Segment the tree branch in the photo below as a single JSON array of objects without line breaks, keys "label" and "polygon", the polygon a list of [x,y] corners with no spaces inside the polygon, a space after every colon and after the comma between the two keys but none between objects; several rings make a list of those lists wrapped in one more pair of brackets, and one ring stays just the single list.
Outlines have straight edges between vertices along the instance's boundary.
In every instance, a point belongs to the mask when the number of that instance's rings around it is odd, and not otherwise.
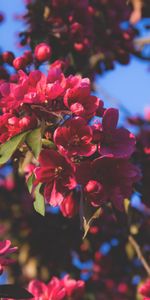
[{"label": "tree branch", "polygon": [[140,247],[136,241],[133,236],[129,235],[128,239],[135,251],[138,257],[146,271],[149,277],[150,277],[150,267],[147,262],[143,255],[141,250]]}]

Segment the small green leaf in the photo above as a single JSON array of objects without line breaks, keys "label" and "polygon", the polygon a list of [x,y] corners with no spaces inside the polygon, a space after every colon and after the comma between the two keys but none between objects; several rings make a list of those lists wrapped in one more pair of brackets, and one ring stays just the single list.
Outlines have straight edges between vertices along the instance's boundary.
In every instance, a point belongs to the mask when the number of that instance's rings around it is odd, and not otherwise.
[{"label": "small green leaf", "polygon": [[43,216],[45,215],[45,203],[43,195],[40,192],[40,190],[42,183],[39,183],[35,189],[34,193],[35,199],[34,204],[33,202],[34,208],[37,212]]},{"label": "small green leaf", "polygon": [[35,175],[33,174],[31,174],[28,178],[27,182],[27,186],[30,193],[32,192],[33,183],[35,179]]},{"label": "small green leaf", "polygon": [[0,164],[3,164],[7,162],[11,157],[15,151],[24,141],[26,136],[29,132],[30,131],[25,131],[27,132],[24,132],[15,136],[5,143],[1,145],[0,146]]},{"label": "small green leaf", "polygon": [[38,128],[37,128],[31,131],[26,137],[26,142],[29,147],[31,150],[34,156],[37,158],[41,150],[42,143],[41,138],[42,140],[41,127],[40,127]]}]

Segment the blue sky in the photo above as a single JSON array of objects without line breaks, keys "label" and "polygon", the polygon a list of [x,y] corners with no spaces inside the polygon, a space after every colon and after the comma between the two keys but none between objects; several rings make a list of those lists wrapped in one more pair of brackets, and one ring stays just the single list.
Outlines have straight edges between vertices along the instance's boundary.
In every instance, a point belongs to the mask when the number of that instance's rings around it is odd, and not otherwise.
[{"label": "blue sky", "polygon": [[[115,71],[110,71],[106,72],[103,76],[98,78],[97,81],[98,89],[101,90],[101,86],[112,98],[117,99],[134,114],[137,113],[143,113],[144,107],[150,105],[150,71],[148,71],[149,64],[146,62],[142,62],[138,59],[132,58],[130,64],[126,66],[122,66],[116,63],[116,67]],[[0,0],[0,11],[4,12],[6,16],[6,21],[0,27],[0,43],[3,47],[3,50],[10,50],[14,51],[16,55],[19,55],[21,50],[20,49],[16,49],[15,45],[17,40],[16,32],[24,28],[22,22],[14,20],[14,14],[21,14],[24,9],[24,5],[23,0]],[[106,100],[102,92],[99,91],[100,96],[105,100]]]}]

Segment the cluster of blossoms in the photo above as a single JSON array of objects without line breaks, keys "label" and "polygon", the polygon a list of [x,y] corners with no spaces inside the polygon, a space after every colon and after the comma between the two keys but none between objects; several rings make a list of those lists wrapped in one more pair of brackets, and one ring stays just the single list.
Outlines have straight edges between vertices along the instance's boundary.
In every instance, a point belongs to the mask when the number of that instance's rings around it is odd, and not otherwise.
[{"label": "cluster of blossoms", "polygon": [[35,45],[44,41],[50,46],[52,51],[51,62],[57,59],[63,58],[69,62],[68,67],[68,71],[72,70],[91,76],[95,71],[100,73],[108,69],[113,69],[116,60],[123,64],[127,64],[129,61],[129,54],[134,52],[133,40],[135,33],[132,27],[125,30],[122,29],[121,22],[129,20],[132,10],[125,0],[108,0],[104,1],[84,0],[80,1],[70,0],[55,0],[51,1],[47,0],[42,1],[36,0],[27,2],[27,13],[23,18],[27,24],[28,27],[26,31],[20,33],[21,43],[22,45],[29,44],[33,48]]},{"label": "cluster of blossoms", "polygon": [[137,139],[136,151],[134,155],[134,160],[135,164],[139,165],[142,172],[142,179],[140,183],[141,184],[137,186],[137,188],[141,196],[141,199],[144,204],[148,207],[150,207],[150,188],[149,184],[150,170],[150,111],[148,107],[145,112],[145,114],[144,118],[138,116],[133,118],[129,118],[128,120],[131,126],[133,126],[136,130],[136,141]]},{"label": "cluster of blossoms", "polygon": [[84,289],[85,284],[84,281],[80,280],[76,281],[75,279],[71,279],[67,274],[62,280],[58,279],[57,277],[53,277],[48,284],[43,283],[43,282],[36,280],[32,280],[29,284],[28,288],[29,292],[31,292],[34,297],[31,299],[38,300],[40,299],[45,300],[61,300],[65,299],[65,300],[69,299],[76,300],[83,299]]},{"label": "cluster of blossoms", "polygon": [[10,240],[6,240],[4,241],[0,241],[0,275],[2,274],[3,270],[4,267],[14,262],[14,260],[8,257],[7,256],[12,253],[14,253],[17,249],[17,247],[11,247],[11,242]]},{"label": "cluster of blossoms", "polygon": [[[75,278],[79,278],[86,281],[85,299],[88,299],[88,294],[92,294],[94,299],[106,299],[110,297],[114,300],[131,300],[136,299],[136,286],[143,277],[143,268],[137,260],[136,253],[131,260],[130,253],[131,250],[129,246],[129,258],[127,255],[126,250],[128,247],[126,236],[123,235],[121,227],[110,212],[106,211],[91,227],[88,235],[82,243],[78,217],[70,221],[58,214],[47,213],[44,219],[30,210],[30,218],[24,207],[18,218],[18,210],[23,208],[23,203],[19,204],[20,200],[23,200],[23,195],[17,195],[17,202],[12,199],[12,191],[9,195],[9,202],[5,199],[1,200],[1,210],[2,214],[5,218],[1,216],[0,221],[1,224],[11,224],[11,229],[7,229],[10,235],[23,242],[20,248],[18,259],[17,271],[19,267],[19,273],[16,274],[16,265],[13,266],[13,277],[18,284],[22,284],[22,278],[26,280],[25,284],[35,278],[47,283],[52,274],[61,277],[64,272],[71,274]],[[141,235],[137,237],[141,240],[144,232],[144,244],[149,244],[149,225],[147,221],[141,229]],[[14,203],[18,206],[16,216],[13,209],[10,218],[10,208]],[[9,213],[7,207],[7,203],[12,202],[9,205]],[[142,247],[143,253],[146,254],[144,247]],[[124,223],[121,225],[126,229]],[[6,218],[6,213],[8,216],[8,221]],[[40,243],[39,238],[38,232],[40,235]],[[23,201],[27,202],[27,198]],[[4,204],[6,208],[4,211]]]},{"label": "cluster of blossoms", "polygon": [[150,281],[148,278],[147,281],[140,286],[139,289],[139,293],[144,297],[143,300],[149,300],[150,298]]},{"label": "cluster of blossoms", "polygon": [[[129,160],[135,149],[135,138],[126,128],[117,128],[118,118],[118,110],[113,108],[105,109],[102,100],[91,94],[90,79],[79,76],[71,76],[66,77],[62,71],[62,62],[56,61],[51,67],[47,76],[38,70],[32,71],[28,75],[22,71],[18,71],[18,80],[16,83],[2,82],[0,86],[1,99],[0,102],[2,113],[0,117],[0,141],[4,147],[6,143],[13,137],[24,132],[23,139],[21,138],[15,148],[19,147],[21,142],[26,143],[20,155],[25,156],[26,148],[33,150],[33,145],[36,141],[36,147],[39,149],[38,157],[29,170],[28,179],[31,175],[34,181],[32,190],[33,195],[38,186],[40,191],[44,196],[46,202],[53,206],[59,205],[64,215],[69,217],[74,215],[78,210],[79,205],[85,202],[89,205],[95,207],[99,207],[110,201],[119,210],[123,210],[123,200],[131,195],[133,186],[140,178],[139,170]],[[34,134],[37,127],[41,130],[35,142],[33,137],[28,139],[28,134]],[[3,148],[1,145],[1,151],[3,154]]]}]

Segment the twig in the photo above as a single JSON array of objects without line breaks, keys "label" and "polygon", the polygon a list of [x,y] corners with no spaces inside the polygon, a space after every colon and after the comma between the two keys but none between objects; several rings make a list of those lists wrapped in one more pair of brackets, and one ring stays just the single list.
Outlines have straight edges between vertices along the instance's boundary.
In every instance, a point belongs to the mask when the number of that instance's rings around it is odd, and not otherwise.
[{"label": "twig", "polygon": [[133,237],[134,236],[129,235],[128,239],[131,244],[133,247],[138,257],[146,271],[149,277],[150,277],[150,267],[147,262],[142,253],[140,247],[136,241]]}]

